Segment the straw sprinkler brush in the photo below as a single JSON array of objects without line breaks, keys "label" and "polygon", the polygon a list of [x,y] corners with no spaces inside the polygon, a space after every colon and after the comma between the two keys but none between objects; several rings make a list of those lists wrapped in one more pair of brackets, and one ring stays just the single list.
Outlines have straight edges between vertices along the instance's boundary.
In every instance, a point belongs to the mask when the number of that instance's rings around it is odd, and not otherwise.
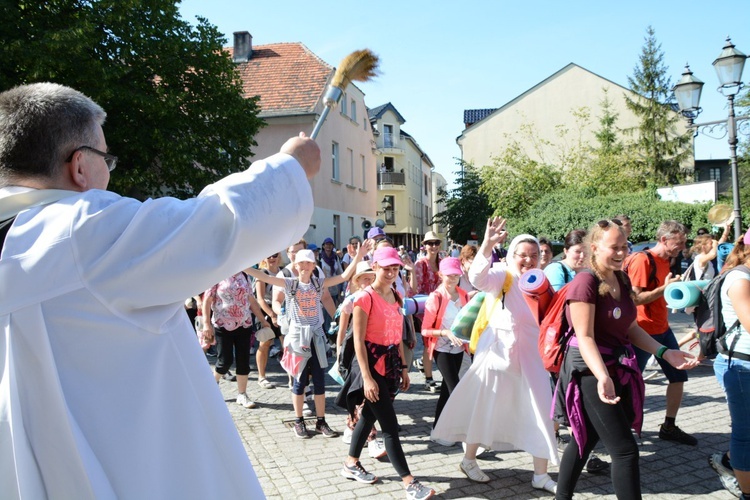
[{"label": "straw sprinkler brush", "polygon": [[336,70],[332,80],[324,96],[324,103],[325,107],[310,136],[313,140],[316,138],[330,110],[335,107],[342,98],[344,89],[353,81],[367,81],[377,75],[377,70],[379,62],[378,56],[368,49],[364,49],[353,52],[345,57]]}]

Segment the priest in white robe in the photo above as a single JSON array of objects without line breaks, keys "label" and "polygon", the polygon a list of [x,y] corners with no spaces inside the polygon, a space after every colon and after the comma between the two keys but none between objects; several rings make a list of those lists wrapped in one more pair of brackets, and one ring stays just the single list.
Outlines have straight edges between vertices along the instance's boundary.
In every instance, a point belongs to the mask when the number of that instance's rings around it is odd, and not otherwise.
[{"label": "priest in white robe", "polygon": [[288,140],[279,153],[208,186],[193,200],[163,198],[141,202],[105,191],[116,158],[108,154],[102,127],[106,113],[93,101],[70,88],[52,84],[23,85],[0,94],[0,227],[7,231],[0,259],[0,493],[3,498],[148,499],[263,498],[263,492],[182,305],[184,300],[298,240],[308,228],[314,202],[308,180],[320,169],[320,151],[313,141],[302,136]]}]

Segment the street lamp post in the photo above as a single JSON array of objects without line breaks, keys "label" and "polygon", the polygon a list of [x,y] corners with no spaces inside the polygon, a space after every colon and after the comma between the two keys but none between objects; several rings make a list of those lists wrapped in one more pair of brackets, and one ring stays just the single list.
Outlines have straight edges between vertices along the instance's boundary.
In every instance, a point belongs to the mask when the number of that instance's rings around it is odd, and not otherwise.
[{"label": "street lamp post", "polygon": [[[737,157],[737,121],[747,119],[748,117],[736,118],[734,108],[734,99],[742,87],[741,78],[747,56],[735,48],[728,36],[725,45],[718,58],[713,62],[720,84],[717,90],[728,98],[729,104],[729,113],[726,122],[730,154],[734,211],[734,223],[735,237],[739,237],[742,233],[742,228]],[[699,106],[700,98],[703,82],[694,77],[687,64],[679,82],[674,86],[673,90],[682,114],[687,118],[689,127],[697,130],[701,127],[715,125],[716,122],[700,124],[695,124],[694,120],[702,110]]]}]

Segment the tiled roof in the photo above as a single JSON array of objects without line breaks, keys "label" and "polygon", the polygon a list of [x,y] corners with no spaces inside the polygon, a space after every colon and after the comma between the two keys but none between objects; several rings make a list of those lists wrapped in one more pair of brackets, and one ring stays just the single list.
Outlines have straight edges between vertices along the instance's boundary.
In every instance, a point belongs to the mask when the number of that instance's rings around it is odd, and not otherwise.
[{"label": "tiled roof", "polygon": [[397,118],[402,125],[406,121],[392,103],[388,102],[388,103],[374,107],[375,108],[368,108],[368,117],[371,123],[375,121],[381,117],[387,110],[391,110],[397,117]]},{"label": "tiled roof", "polygon": [[464,110],[464,123],[467,127],[472,124],[477,122],[483,119],[498,109],[496,108],[489,109],[472,109]]},{"label": "tiled roof", "polygon": [[[250,61],[236,64],[243,82],[243,89],[246,97],[260,96],[261,117],[268,116],[290,115],[313,112],[333,74],[334,68],[314,54],[303,43],[296,42],[292,43],[280,43],[254,46]],[[232,55],[234,49],[229,46],[226,50]]]}]

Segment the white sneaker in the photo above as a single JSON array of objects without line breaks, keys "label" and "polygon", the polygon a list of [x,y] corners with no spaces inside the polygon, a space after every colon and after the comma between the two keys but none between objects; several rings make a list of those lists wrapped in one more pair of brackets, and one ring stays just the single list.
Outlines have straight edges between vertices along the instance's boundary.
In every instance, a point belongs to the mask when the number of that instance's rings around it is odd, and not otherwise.
[{"label": "white sneaker", "polygon": [[533,488],[543,490],[555,494],[556,492],[556,481],[555,483],[547,473],[538,480],[532,480],[531,484]]},{"label": "white sneaker", "polygon": [[342,436],[342,440],[344,444],[350,444],[352,439],[353,431],[347,427],[346,427],[344,431]]},{"label": "white sneaker", "polygon": [[654,370],[655,371],[651,371],[642,377],[644,381],[655,379],[659,374],[659,372]]},{"label": "white sneaker", "polygon": [[652,355],[647,362],[645,369],[646,370],[655,370],[659,368],[660,368],[660,366],[658,362],[655,357],[655,356]]},{"label": "white sneaker", "polygon": [[313,411],[310,408],[306,400],[304,403],[303,401],[303,408],[302,412],[304,417],[309,417],[313,415]]},{"label": "white sneaker", "polygon": [[379,459],[387,455],[387,453],[384,444],[376,439],[374,439],[368,443],[368,452],[370,457],[374,459]]},{"label": "white sneaker", "polygon": [[256,403],[255,403],[248,397],[246,393],[239,393],[236,399],[237,404],[242,406],[246,408],[254,408],[256,407]]},{"label": "white sneaker", "polygon": [[476,461],[468,461],[464,459],[461,462],[459,466],[460,470],[472,481],[480,483],[486,483],[490,481],[490,479],[479,467]]}]

